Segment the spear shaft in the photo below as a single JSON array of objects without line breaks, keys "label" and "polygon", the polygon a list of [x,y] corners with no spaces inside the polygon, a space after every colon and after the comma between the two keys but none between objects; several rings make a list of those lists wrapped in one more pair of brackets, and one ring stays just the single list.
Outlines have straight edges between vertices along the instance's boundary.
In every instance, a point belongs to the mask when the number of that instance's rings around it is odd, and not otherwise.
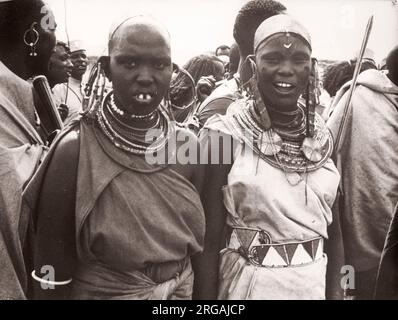
[{"label": "spear shaft", "polygon": [[357,79],[361,69],[362,61],[372,28],[373,22],[373,14],[369,19],[367,24],[365,33],[359,53],[357,59],[356,67],[355,68],[352,81],[349,90],[348,97],[345,104],[342,119],[340,123],[338,132],[336,138],[336,148],[337,154],[340,153],[341,147],[343,142],[344,134],[346,130],[349,115],[351,111],[351,101],[354,90],[356,85]]}]

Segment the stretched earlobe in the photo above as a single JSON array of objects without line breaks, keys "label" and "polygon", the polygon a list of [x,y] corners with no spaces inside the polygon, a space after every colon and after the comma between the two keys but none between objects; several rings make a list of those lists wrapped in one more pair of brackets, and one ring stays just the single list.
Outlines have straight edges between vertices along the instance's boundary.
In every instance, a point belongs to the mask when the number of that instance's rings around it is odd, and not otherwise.
[{"label": "stretched earlobe", "polygon": [[103,70],[107,78],[111,81],[110,64],[110,57],[108,56],[101,56],[98,60],[99,64],[100,62]]},{"label": "stretched earlobe", "polygon": [[247,61],[249,63],[251,71],[252,71],[253,76],[257,76],[257,67],[255,61],[255,57],[252,53],[252,55],[248,55],[245,61],[245,62]]},{"label": "stretched earlobe", "polygon": [[173,74],[174,73],[178,73],[180,70],[179,66],[175,63],[172,63]]}]

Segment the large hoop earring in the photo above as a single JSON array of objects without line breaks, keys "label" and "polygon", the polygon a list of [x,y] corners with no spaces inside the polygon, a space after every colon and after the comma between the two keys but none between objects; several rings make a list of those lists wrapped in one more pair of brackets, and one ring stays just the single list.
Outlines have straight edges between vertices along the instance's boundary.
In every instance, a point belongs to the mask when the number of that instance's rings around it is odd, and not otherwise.
[{"label": "large hoop earring", "polygon": [[[37,56],[36,47],[37,44],[40,38],[39,33],[35,28],[37,26],[37,22],[33,22],[29,29],[26,30],[23,37],[23,40],[26,45],[30,47],[30,51],[29,56],[33,57]],[[29,36],[29,40],[28,38]]]},{"label": "large hoop earring", "polygon": [[184,110],[193,106],[194,103],[196,103],[197,99],[196,83],[192,76],[188,71],[174,63],[173,64],[173,70],[176,72],[180,72],[184,74],[189,80],[191,82],[192,88],[192,97],[193,95],[191,102],[186,105],[182,106],[178,106],[171,102],[170,95],[170,86],[167,92],[166,97],[167,97],[169,104],[170,107],[180,110]]}]

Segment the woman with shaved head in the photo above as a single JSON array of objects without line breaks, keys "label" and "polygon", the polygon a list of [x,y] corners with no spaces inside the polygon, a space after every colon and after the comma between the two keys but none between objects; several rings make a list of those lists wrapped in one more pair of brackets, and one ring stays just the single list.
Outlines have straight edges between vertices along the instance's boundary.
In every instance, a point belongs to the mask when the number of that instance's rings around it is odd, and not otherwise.
[{"label": "woman with shaved head", "polygon": [[[181,144],[173,142],[174,135],[185,135],[191,142],[190,148],[198,148],[196,137],[188,131],[174,127],[164,101],[172,75],[169,35],[165,28],[156,21],[141,15],[122,21],[111,31],[109,41],[109,56],[100,58],[99,74],[103,68],[113,87],[104,97],[94,98],[88,112],[74,128],[62,136],[54,146],[41,175],[37,175],[37,182],[43,181],[42,187],[31,191],[30,207],[38,208],[35,269],[32,274],[36,284],[35,295],[39,298],[105,299],[191,299],[193,280],[191,256],[202,250],[204,235],[204,216],[199,194],[202,175],[199,165],[178,162]],[[46,265],[54,266],[54,278],[50,279],[41,270]],[[42,290],[47,285],[55,286],[55,290]],[[44,202],[44,198],[55,199],[52,203]],[[59,183],[61,177],[67,177],[64,184]],[[148,142],[149,133],[153,139]]]}]

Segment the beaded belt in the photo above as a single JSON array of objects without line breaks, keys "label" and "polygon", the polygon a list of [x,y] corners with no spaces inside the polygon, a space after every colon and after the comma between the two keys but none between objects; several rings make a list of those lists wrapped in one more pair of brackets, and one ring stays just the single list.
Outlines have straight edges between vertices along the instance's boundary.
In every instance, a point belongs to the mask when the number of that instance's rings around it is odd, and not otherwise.
[{"label": "beaded belt", "polygon": [[254,265],[258,266],[278,268],[303,265],[315,262],[323,257],[323,238],[319,237],[303,241],[292,241],[284,243],[272,243],[270,235],[266,231],[252,228],[248,228],[234,227],[229,243],[228,248],[239,251],[248,261]]}]

